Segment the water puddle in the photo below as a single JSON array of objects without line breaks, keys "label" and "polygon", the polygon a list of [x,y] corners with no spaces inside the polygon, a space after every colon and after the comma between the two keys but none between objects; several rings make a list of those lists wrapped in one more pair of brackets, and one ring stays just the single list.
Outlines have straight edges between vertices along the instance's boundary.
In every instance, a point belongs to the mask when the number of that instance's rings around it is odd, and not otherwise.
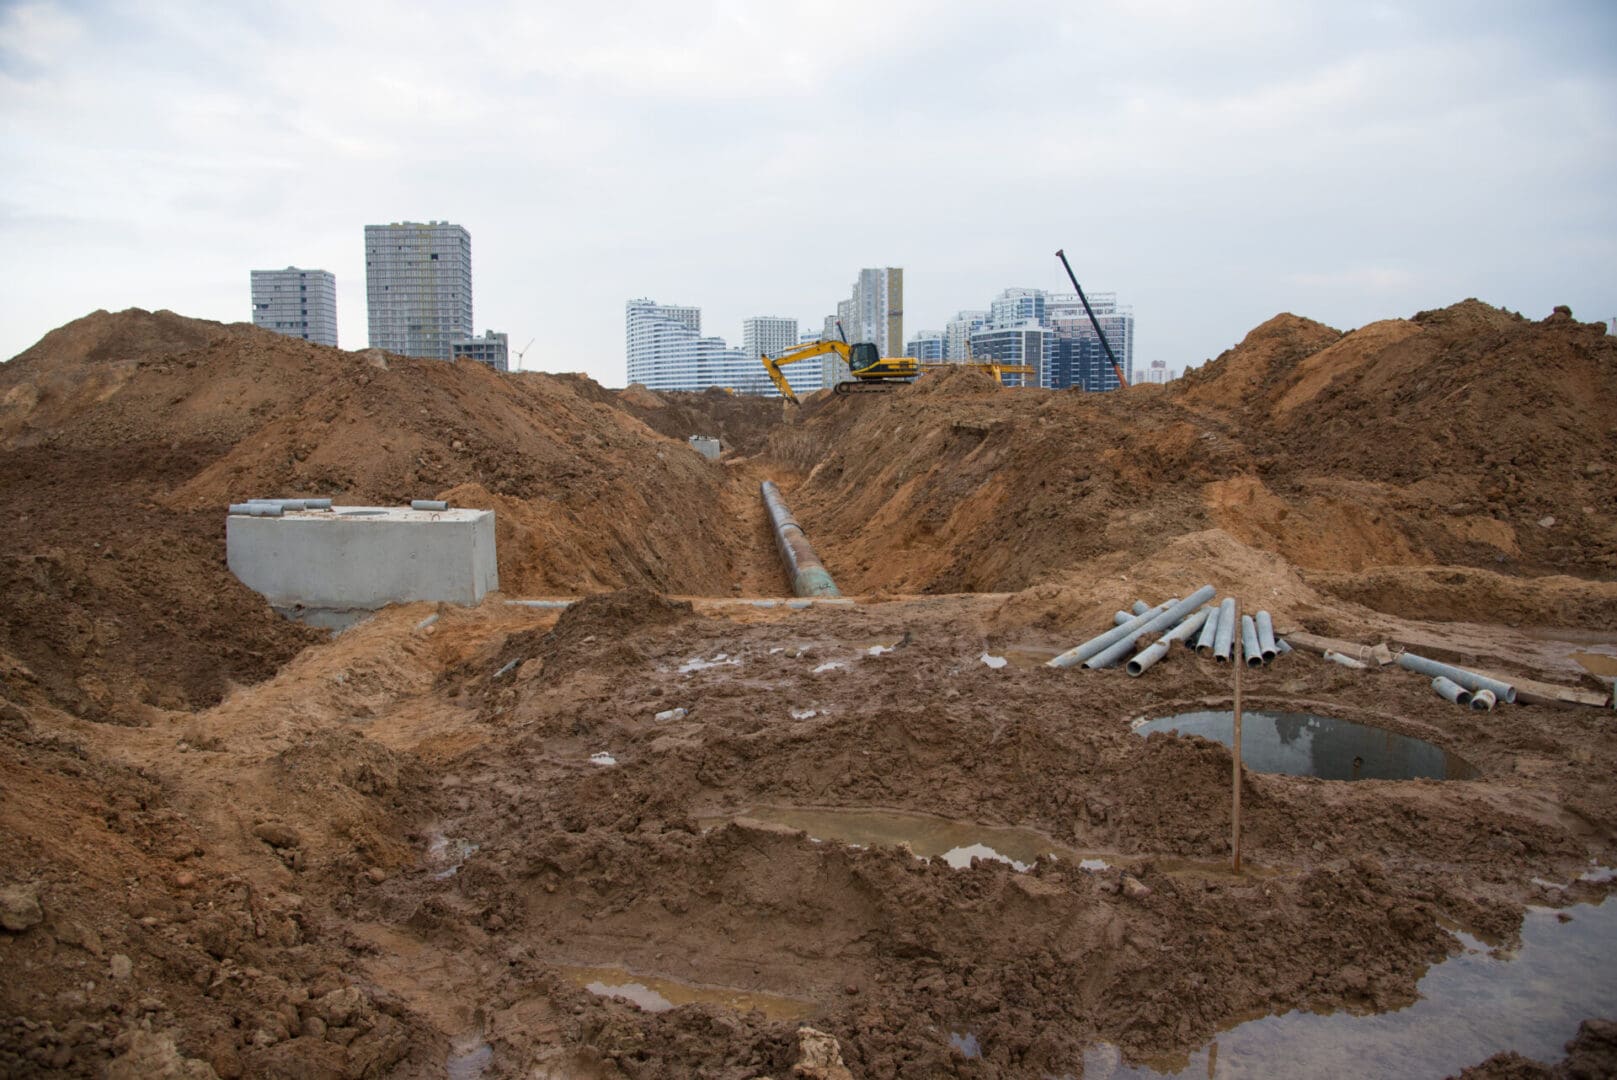
[{"label": "water puddle", "polygon": [[446,1072],[449,1080],[479,1080],[492,1062],[493,1051],[480,1030],[456,1036],[451,1039],[449,1052],[446,1064]]},{"label": "water puddle", "polygon": [[975,1034],[970,1032],[963,1033],[950,1032],[948,1038],[949,1046],[967,1059],[976,1059],[981,1057],[981,1051],[979,1042]]},{"label": "water puddle", "polygon": [[[1425,741],[1378,728],[1337,719],[1304,714],[1252,711],[1243,713],[1243,765],[1258,772],[1317,777],[1330,780],[1399,779],[1467,780],[1479,776],[1478,771],[1463,759]],[[1140,723],[1135,729],[1140,736],[1160,731],[1199,736],[1232,746],[1233,712],[1197,711]]]},{"label": "water puddle", "polygon": [[430,833],[425,855],[427,865],[434,869],[433,878],[442,880],[454,876],[469,856],[479,850],[478,845],[462,838],[449,837],[435,831]]},{"label": "water puddle", "polygon": [[1597,905],[1574,905],[1563,912],[1531,907],[1524,920],[1519,950],[1489,950],[1467,941],[1465,951],[1431,968],[1418,984],[1420,999],[1410,1007],[1391,1013],[1364,1015],[1292,1012],[1241,1023],[1187,1058],[1128,1066],[1115,1048],[1105,1044],[1085,1051],[1084,1076],[1090,1080],[1299,1076],[1360,1077],[1444,1077],[1508,1049],[1540,1061],[1558,1061],[1582,1019],[1617,1014],[1617,965],[1592,960],[1617,954],[1617,903],[1605,901]]},{"label": "water puddle", "polygon": [[1045,667],[1048,662],[1064,650],[1034,646],[1011,646],[996,650],[995,655],[1002,657],[1014,668],[1028,670]]},{"label": "water puddle", "polygon": [[560,966],[560,970],[565,977],[597,996],[627,1000],[647,1012],[663,1012],[685,1004],[706,1003],[739,1012],[757,1010],[772,1020],[794,1020],[809,1016],[814,1010],[812,1003],[779,995],[721,987],[697,985],[663,977],[632,973],[621,967]]},{"label": "water puddle", "polygon": [[1571,658],[1591,674],[1598,676],[1617,677],[1617,655],[1604,652],[1582,651],[1571,652]]},{"label": "water puddle", "polygon": [[738,658],[732,658],[727,653],[721,652],[710,659],[706,659],[699,657],[688,660],[682,664],[676,669],[679,674],[686,674],[711,668],[725,666],[739,666],[742,661]]},{"label": "water puddle", "polygon": [[973,858],[1004,862],[1019,872],[1029,869],[1040,855],[1049,855],[1088,870],[1106,869],[1106,859],[1069,849],[1030,829],[987,826],[897,811],[835,808],[762,807],[749,809],[742,818],[805,832],[813,839],[863,847],[906,845],[919,858],[940,858],[954,869],[967,868]]}]

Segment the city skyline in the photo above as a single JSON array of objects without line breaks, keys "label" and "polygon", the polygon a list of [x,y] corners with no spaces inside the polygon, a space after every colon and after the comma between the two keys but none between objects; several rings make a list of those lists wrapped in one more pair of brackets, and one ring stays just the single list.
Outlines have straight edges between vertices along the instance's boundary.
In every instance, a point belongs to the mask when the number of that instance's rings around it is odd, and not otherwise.
[{"label": "city skyline", "polygon": [[[0,205],[0,235],[31,267],[0,299],[0,356],[13,356],[52,329],[97,309],[166,308],[200,318],[243,321],[240,274],[249,267],[316,266],[335,273],[341,347],[364,347],[364,279],[351,236],[363,222],[449,217],[478,236],[478,316],[520,341],[539,339],[523,366],[623,379],[619,318],[625,296],[702,297],[710,323],[729,332],[758,312],[795,317],[807,329],[846,288],[851,266],[905,266],[905,328],[944,329],[959,309],[1012,284],[1063,291],[1055,249],[1066,249],[1081,282],[1124,294],[1144,316],[1135,362],[1198,365],[1282,310],[1346,329],[1474,297],[1539,319],[1564,302],[1583,320],[1617,311],[1617,203],[1606,191],[1617,164],[1617,73],[1608,62],[1617,11],[1602,3],[1366,5],[1299,4],[1067,6],[1038,1],[1000,12],[965,3],[781,6],[741,14],[720,5],[633,5],[603,28],[590,12],[499,3],[334,6],[289,17],[281,5],[134,5],[36,0],[0,8],[0,61],[8,190]],[[974,149],[974,134],[1019,148],[1018,165]],[[433,62],[444,39],[456,40],[460,63]]]}]

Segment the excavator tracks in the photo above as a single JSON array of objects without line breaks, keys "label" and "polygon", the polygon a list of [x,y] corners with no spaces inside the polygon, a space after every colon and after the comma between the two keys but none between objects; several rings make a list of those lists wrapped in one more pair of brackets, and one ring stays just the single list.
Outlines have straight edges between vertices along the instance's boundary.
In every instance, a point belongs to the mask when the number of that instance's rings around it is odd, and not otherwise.
[{"label": "excavator tracks", "polygon": [[907,385],[909,380],[850,380],[837,383],[833,389],[835,394],[842,396],[886,393],[895,390],[902,385]]}]

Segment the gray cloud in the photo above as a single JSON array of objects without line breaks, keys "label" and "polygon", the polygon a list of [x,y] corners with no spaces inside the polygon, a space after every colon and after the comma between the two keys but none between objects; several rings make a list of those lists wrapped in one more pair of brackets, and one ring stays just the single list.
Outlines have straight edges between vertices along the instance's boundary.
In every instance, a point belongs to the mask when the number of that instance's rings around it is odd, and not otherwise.
[{"label": "gray cloud", "polygon": [[14,354],[51,327],[98,307],[161,306],[208,318],[246,318],[248,269],[297,263],[337,273],[342,344],[364,346],[363,224],[448,217],[472,230],[478,325],[539,339],[527,361],[622,383],[622,300],[635,295],[703,305],[706,330],[737,340],[742,317],[769,312],[816,323],[864,265],[905,266],[907,330],[930,328],[1012,284],[1062,287],[1055,247],[1067,248],[1086,288],[1116,290],[1138,313],[1140,359],[1195,364],[1283,308],[1347,327],[1473,296],[1538,315],[1565,301],[1586,319],[1617,314],[1617,217],[1608,189],[1617,164],[1617,77],[1608,61],[1617,21],[1605,4],[1511,4],[1025,3],[1007,11],[966,3],[627,4],[576,6],[481,3],[443,6],[361,0],[336,6],[15,3],[0,10],[0,162],[7,178],[0,237],[40,268],[0,298],[0,355]]}]

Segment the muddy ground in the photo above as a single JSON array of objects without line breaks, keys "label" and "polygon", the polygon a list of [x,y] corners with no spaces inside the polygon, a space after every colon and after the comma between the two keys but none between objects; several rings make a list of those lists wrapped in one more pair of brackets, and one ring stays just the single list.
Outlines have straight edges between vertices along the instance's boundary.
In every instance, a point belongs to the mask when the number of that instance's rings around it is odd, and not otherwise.
[{"label": "muddy ground", "polygon": [[[729,397],[631,392],[620,402],[588,381],[334,352],[162,314],[99,315],[57,333],[0,372],[2,467],[14,528],[2,564],[23,604],[7,606],[0,703],[0,1066],[19,1075],[657,1077],[1082,1075],[1086,1048],[1115,1045],[1126,1061],[1170,1061],[1243,1018],[1306,1009],[1388,1011],[1411,1003],[1422,975],[1461,947],[1456,930],[1508,943],[1528,906],[1604,898],[1589,867],[1617,865],[1614,712],[1590,708],[1456,709],[1395,666],[1354,672],[1301,649],[1242,675],[1247,706],[1332,715],[1423,738],[1478,769],[1478,778],[1356,782],[1246,773],[1243,785],[1245,872],[1230,871],[1231,753],[1196,738],[1140,737],[1131,722],[1187,709],[1229,707],[1233,671],[1180,649],[1145,677],[1041,667],[1138,597],[1153,603],[1205,583],[1274,612],[1282,628],[1408,645],[1452,660],[1599,690],[1594,674],[1617,657],[1617,504],[1602,483],[1617,460],[1599,423],[1617,396],[1610,343],[1558,315],[1537,324],[1470,304],[1345,334],[1287,315],[1171,394],[1007,394],[960,375],[871,401],[812,400],[800,413]],[[383,612],[333,639],[279,621],[223,569],[216,502],[334,484],[365,499],[444,493],[500,512],[505,593],[472,610],[416,604]],[[846,846],[769,822],[784,808],[915,813],[973,828],[1021,827],[1056,851],[1022,870],[991,858],[955,868],[892,844]],[[1501,352],[1534,356],[1543,369],[1540,431],[1521,419],[1432,434],[1421,378],[1500,393]],[[793,609],[785,592],[755,488],[776,478],[855,603]],[[1404,475],[1401,457],[1347,452],[1326,434],[1356,415],[1361,452],[1377,432],[1428,448],[1441,479]],[[640,982],[696,1002],[654,1013],[584,985]],[[724,431],[732,452],[716,465],[676,438],[686,425]],[[1592,1076],[1611,1063],[1598,1022],[1564,1065]],[[564,613],[504,604],[515,595],[587,597]],[[1549,1067],[1495,1058],[1476,1075],[1549,1075]],[[1587,428],[1573,471],[1540,459]]]}]

